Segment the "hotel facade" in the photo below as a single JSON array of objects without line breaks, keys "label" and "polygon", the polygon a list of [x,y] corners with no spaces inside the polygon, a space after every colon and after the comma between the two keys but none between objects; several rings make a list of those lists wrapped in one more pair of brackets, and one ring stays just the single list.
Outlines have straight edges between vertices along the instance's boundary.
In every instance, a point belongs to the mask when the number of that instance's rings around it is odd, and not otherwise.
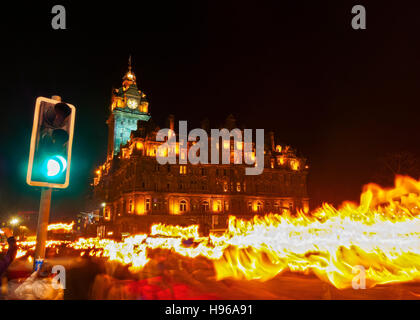
[{"label": "hotel facade", "polygon": [[[298,210],[308,212],[309,206],[306,183],[308,170],[305,159],[297,156],[292,148],[275,144],[274,132],[268,133],[264,140],[264,169],[261,175],[245,175],[245,168],[250,166],[243,164],[233,164],[234,149],[245,150],[242,141],[235,146],[233,138],[223,148],[230,148],[231,164],[178,164],[159,164],[156,158],[158,148],[163,142],[156,141],[156,135],[161,128],[155,125],[149,111],[149,103],[144,92],[137,87],[136,78],[129,62],[129,71],[124,75],[122,86],[113,91],[108,121],[108,149],[106,162],[96,169],[93,185],[95,203],[102,203],[103,222],[100,233],[117,235],[149,231],[152,224],[159,223],[182,225],[199,224],[201,233],[226,228],[228,215],[249,218],[257,214],[294,212]],[[236,121],[231,114],[225,121],[224,127],[230,131],[236,128]],[[176,132],[175,116],[170,115],[167,122],[168,127]],[[176,156],[181,157],[178,143],[183,143],[177,136]],[[201,128],[209,132],[208,122],[204,121]],[[188,142],[189,149],[194,142]]]}]

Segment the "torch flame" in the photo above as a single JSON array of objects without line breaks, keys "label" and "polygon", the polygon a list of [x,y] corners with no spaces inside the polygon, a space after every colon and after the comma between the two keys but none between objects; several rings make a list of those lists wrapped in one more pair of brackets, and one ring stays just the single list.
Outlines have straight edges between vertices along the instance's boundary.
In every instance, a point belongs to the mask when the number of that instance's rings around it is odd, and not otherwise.
[{"label": "torch flame", "polygon": [[74,224],[74,221],[68,224],[64,223],[49,224],[47,230],[50,231],[55,230],[53,231],[61,230],[65,232],[71,232],[73,228]]},{"label": "torch flame", "polygon": [[[351,287],[357,272],[363,271],[367,287],[394,282],[420,281],[420,182],[406,176],[396,176],[395,188],[382,188],[375,184],[369,184],[364,187],[359,204],[347,202],[337,209],[326,203],[309,215],[302,211],[294,215],[290,213],[261,215],[248,220],[229,217],[228,229],[221,235],[211,234],[207,237],[200,236],[196,225],[186,227],[157,224],[152,226],[150,235],[140,234],[128,237],[122,241],[94,238],[80,238],[76,241],[47,241],[47,247],[55,247],[64,244],[80,252],[80,256],[100,257],[127,265],[132,272],[139,272],[150,260],[148,252],[155,249],[164,249],[189,258],[203,257],[213,262],[217,280],[229,278],[266,281],[286,271],[308,274],[312,274],[340,289]],[[20,250],[18,256],[22,257],[34,251],[35,241],[18,242]],[[0,251],[6,249],[0,246]]]}]

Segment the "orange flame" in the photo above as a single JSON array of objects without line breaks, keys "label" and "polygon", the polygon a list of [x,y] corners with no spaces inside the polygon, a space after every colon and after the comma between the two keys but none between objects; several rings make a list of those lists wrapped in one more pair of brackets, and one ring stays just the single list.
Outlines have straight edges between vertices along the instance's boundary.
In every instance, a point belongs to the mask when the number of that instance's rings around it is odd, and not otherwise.
[{"label": "orange flame", "polygon": [[74,221],[72,221],[72,222],[68,224],[64,223],[49,224],[47,230],[50,231],[54,230],[55,231],[61,230],[67,232],[71,232],[73,228],[74,224]]},{"label": "orange flame", "polygon": [[[394,188],[382,188],[375,184],[369,184],[364,187],[359,205],[347,202],[337,209],[327,203],[310,214],[299,212],[296,216],[291,214],[256,216],[250,220],[246,220],[229,217],[228,229],[220,236],[213,234],[207,237],[200,237],[197,225],[185,227],[159,224],[153,225],[150,235],[142,234],[132,236],[118,242],[110,239],[91,238],[87,239],[81,238],[74,242],[58,241],[48,241],[47,248],[64,244],[80,252],[81,256],[103,257],[129,266],[132,273],[141,270],[150,260],[148,252],[154,249],[166,249],[186,257],[195,258],[201,256],[213,261],[217,279],[232,278],[248,280],[255,279],[262,281],[270,279],[286,271],[314,274],[323,280],[341,289],[351,287],[356,276],[355,271],[363,269],[367,288],[379,284],[420,280],[420,182],[409,177],[397,176]],[[19,242],[21,256],[34,251],[35,241]]]}]

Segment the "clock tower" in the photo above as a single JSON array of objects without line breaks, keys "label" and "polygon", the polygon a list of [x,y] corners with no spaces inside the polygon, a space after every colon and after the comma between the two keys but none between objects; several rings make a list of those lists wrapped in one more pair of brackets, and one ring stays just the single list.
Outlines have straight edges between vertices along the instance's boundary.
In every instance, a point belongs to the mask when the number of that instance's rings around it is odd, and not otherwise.
[{"label": "clock tower", "polygon": [[119,152],[120,146],[125,144],[130,138],[131,131],[137,129],[137,121],[140,120],[147,121],[151,118],[149,111],[149,104],[144,93],[137,88],[136,77],[131,66],[131,57],[130,55],[127,73],[123,77],[122,87],[118,89],[113,90],[112,95],[112,99],[110,109],[111,113],[107,121],[109,129],[108,132],[108,159],[110,159]]}]

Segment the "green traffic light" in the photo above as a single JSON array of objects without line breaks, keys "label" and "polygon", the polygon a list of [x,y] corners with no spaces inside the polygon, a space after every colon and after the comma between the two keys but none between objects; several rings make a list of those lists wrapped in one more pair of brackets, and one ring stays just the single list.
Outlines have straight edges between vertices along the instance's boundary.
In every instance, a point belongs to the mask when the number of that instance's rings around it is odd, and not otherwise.
[{"label": "green traffic light", "polygon": [[65,171],[67,167],[67,162],[65,158],[59,155],[57,155],[50,158],[47,162],[47,176],[52,177],[56,176]]}]

